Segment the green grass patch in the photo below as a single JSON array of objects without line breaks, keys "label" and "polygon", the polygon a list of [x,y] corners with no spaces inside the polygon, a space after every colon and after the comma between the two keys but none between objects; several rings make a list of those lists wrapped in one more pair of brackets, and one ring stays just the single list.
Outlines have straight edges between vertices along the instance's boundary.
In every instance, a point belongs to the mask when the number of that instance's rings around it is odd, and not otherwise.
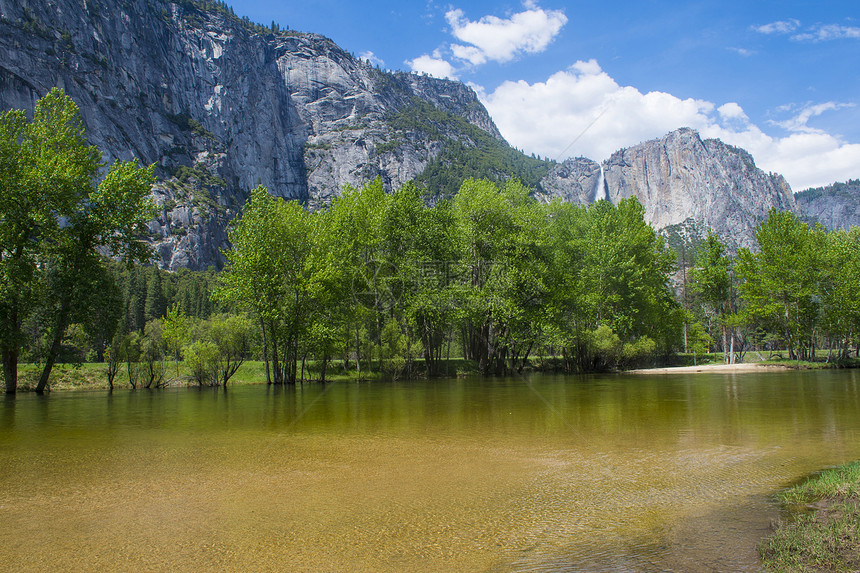
[{"label": "green grass patch", "polygon": [[860,500],[860,461],[856,461],[843,466],[830,469],[818,473],[778,494],[778,499],[785,504],[799,504],[812,503],[826,498],[837,497],[849,497]]},{"label": "green grass patch", "polygon": [[759,548],[765,570],[779,572],[834,571],[857,571],[860,567],[860,462],[853,462],[844,466],[826,470],[809,478],[778,494],[777,498],[783,505],[785,515],[773,535],[762,542]]}]

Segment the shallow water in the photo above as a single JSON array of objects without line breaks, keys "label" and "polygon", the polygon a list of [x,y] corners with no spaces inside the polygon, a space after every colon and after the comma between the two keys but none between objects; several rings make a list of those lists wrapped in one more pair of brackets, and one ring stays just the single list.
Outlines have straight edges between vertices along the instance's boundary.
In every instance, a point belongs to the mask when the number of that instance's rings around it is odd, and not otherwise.
[{"label": "shallow water", "polygon": [[218,391],[175,389],[160,392],[60,393],[43,398],[27,395],[0,402],[0,560],[4,570],[161,571],[757,571],[756,545],[778,514],[767,496],[820,468],[860,458],[860,372],[832,372],[575,377],[315,385],[283,390],[254,386]]}]

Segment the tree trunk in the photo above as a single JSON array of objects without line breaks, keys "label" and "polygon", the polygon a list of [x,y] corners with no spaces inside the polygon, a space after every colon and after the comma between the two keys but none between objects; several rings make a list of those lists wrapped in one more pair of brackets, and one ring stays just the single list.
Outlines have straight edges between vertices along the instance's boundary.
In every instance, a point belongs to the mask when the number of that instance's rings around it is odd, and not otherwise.
[{"label": "tree trunk", "polygon": [[43,393],[46,387],[53,367],[59,354],[65,332],[68,322],[71,304],[71,292],[63,295],[54,327],[53,339],[48,354],[47,359],[41,374],[35,391],[40,394]]},{"label": "tree trunk", "polygon": [[18,352],[17,348],[12,349],[8,348],[4,348],[2,353],[3,355],[3,366],[5,382],[5,394],[15,394],[17,391],[17,374]]},{"label": "tree trunk", "polygon": [[730,331],[730,357],[729,364],[734,364],[735,362],[734,345],[735,341],[734,330],[733,327]]},{"label": "tree trunk", "polygon": [[271,385],[272,381],[270,371],[269,358],[267,344],[267,339],[266,332],[265,323],[261,318],[261,325],[263,340],[263,353],[265,365],[266,379],[267,385]]},{"label": "tree trunk", "polygon": [[328,354],[324,354],[322,364],[320,376],[320,381],[321,383],[325,383],[325,379],[327,367],[329,361],[329,357]]},{"label": "tree trunk", "polygon": [[361,381],[361,368],[360,351],[361,345],[359,327],[356,323],[355,333],[356,341],[356,361],[358,380]]}]

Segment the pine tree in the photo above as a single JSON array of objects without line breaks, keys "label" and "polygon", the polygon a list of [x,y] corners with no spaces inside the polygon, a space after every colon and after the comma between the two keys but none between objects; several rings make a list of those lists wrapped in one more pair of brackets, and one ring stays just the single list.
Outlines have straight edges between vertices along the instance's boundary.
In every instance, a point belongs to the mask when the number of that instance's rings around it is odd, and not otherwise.
[{"label": "pine tree", "polygon": [[161,273],[156,265],[152,265],[149,270],[146,285],[145,316],[146,321],[163,317],[167,306],[167,302],[164,295],[164,290],[161,277]]}]

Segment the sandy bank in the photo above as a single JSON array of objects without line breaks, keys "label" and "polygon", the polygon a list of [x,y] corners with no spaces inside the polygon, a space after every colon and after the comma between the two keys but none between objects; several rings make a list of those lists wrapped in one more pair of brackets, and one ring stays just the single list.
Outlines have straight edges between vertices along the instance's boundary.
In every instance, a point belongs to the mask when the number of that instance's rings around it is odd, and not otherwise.
[{"label": "sandy bank", "polygon": [[774,371],[784,371],[789,369],[784,366],[771,364],[749,363],[739,363],[737,364],[712,364],[695,366],[673,367],[631,370],[626,372],[628,374],[643,374],[647,375],[660,374],[711,373],[736,373],[751,372]]}]

